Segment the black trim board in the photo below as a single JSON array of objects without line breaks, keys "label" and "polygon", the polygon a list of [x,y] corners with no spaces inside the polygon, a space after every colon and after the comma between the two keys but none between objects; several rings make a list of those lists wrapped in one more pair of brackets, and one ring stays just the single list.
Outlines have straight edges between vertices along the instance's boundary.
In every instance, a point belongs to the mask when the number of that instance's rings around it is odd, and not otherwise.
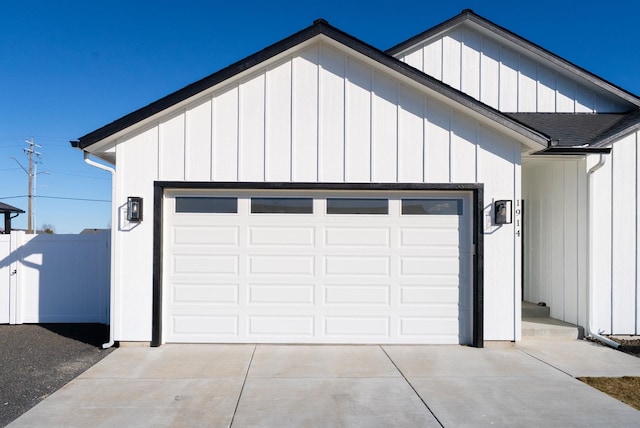
[{"label": "black trim board", "polygon": [[154,186],[153,255],[152,341],[151,346],[156,347],[161,345],[162,337],[162,325],[163,229],[163,203],[165,191],[169,189],[199,189],[222,190],[234,189],[265,190],[320,190],[409,191],[466,191],[472,194],[473,217],[472,238],[475,250],[472,263],[473,269],[472,293],[473,297],[472,322],[472,346],[480,348],[484,347],[483,324],[484,313],[483,300],[484,287],[483,282],[483,248],[484,244],[481,218],[484,207],[484,189],[483,184],[452,184],[448,183],[438,184],[406,183],[301,183],[251,182],[200,182],[156,181]]}]

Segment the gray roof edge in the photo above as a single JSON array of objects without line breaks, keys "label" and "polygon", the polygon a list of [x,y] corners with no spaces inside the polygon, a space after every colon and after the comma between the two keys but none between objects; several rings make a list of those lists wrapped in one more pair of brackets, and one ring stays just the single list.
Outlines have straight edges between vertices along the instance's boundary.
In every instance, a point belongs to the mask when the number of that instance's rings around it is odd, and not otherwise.
[{"label": "gray roof edge", "polygon": [[632,104],[640,107],[640,97],[618,86],[559,56],[531,41],[522,37],[503,27],[477,14],[469,9],[465,9],[458,15],[391,48],[385,51],[391,55],[394,55],[420,42],[420,40],[430,37],[448,30],[462,24],[466,21],[471,22],[502,37],[507,40],[557,66],[574,74]]}]

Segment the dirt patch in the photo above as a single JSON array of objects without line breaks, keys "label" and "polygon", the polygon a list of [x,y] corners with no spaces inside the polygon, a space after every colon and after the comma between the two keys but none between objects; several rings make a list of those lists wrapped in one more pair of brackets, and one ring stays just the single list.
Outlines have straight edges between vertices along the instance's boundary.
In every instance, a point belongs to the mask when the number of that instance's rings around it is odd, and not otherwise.
[{"label": "dirt patch", "polygon": [[617,377],[613,378],[605,377],[582,377],[577,379],[631,406],[640,411],[640,377],[627,377]]},{"label": "dirt patch", "polygon": [[[583,377],[578,379],[595,388],[633,407],[640,411],[640,377],[634,377],[626,376],[624,377]],[[608,338],[620,344],[617,350],[640,358],[640,336],[628,336],[624,337],[608,336]]]},{"label": "dirt patch", "polygon": [[620,337],[612,336],[609,338],[620,344],[618,350],[635,356],[640,358],[640,337],[636,336]]}]

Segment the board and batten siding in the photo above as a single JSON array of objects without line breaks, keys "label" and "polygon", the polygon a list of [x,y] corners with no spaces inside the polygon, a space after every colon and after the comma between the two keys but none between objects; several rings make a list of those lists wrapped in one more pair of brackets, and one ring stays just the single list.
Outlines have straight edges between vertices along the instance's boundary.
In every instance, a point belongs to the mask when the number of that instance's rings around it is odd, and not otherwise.
[{"label": "board and batten siding", "polygon": [[617,112],[629,110],[629,106],[597,90],[586,82],[580,82],[550,68],[520,53],[513,49],[470,28],[462,26],[451,30],[435,38],[416,45],[396,55],[400,60],[496,109],[505,112],[559,112],[578,113]]},{"label": "board and batten siding", "polygon": [[585,160],[525,160],[523,167],[523,197],[525,201],[524,299],[533,302],[545,301],[550,307],[552,317],[586,327],[588,274],[592,282],[592,317],[591,326],[595,331],[610,334],[640,334],[640,322],[637,311],[640,306],[640,291],[638,284],[640,257],[640,228],[638,223],[640,186],[640,159],[638,151],[639,136],[636,132],[614,143],[603,167],[596,171],[591,178],[590,246],[593,252],[590,261],[587,249],[587,200],[588,182],[587,171],[598,162],[598,156],[592,156]]},{"label": "board and batten siding", "polygon": [[637,310],[640,304],[640,292],[638,282],[640,255],[638,244],[640,240],[638,216],[640,210],[639,185],[640,158],[638,153],[639,133],[634,133],[614,143],[612,152],[603,168],[594,173],[592,180],[593,213],[592,236],[594,252],[592,266],[595,305],[597,311],[594,317],[593,326],[612,334],[640,334],[640,325]]},{"label": "board and batten siding", "polygon": [[524,300],[536,303],[543,302],[550,307],[551,317],[584,327],[586,320],[587,284],[587,224],[586,201],[587,194],[586,163],[584,159],[547,158],[543,159],[525,159],[522,166],[524,207],[523,214],[524,225],[523,236],[525,250],[523,256],[524,276]]},{"label": "board and batten siding", "polygon": [[[519,238],[515,237],[514,225],[492,226],[492,200],[520,198],[520,145],[494,130],[415,89],[331,46],[317,43],[235,82],[230,82],[213,93],[197,97],[186,107],[166,115],[136,134],[120,139],[116,145],[117,167],[117,203],[121,206],[117,238],[118,294],[116,298],[117,340],[149,340],[151,335],[152,221],[153,181],[190,181],[406,183],[484,183],[485,214],[482,220],[485,233],[484,284],[485,340],[514,340],[520,337],[519,317],[514,317],[514,307],[520,308]],[[145,201],[144,221],[137,225],[128,225],[123,211],[127,196],[142,196]]]}]

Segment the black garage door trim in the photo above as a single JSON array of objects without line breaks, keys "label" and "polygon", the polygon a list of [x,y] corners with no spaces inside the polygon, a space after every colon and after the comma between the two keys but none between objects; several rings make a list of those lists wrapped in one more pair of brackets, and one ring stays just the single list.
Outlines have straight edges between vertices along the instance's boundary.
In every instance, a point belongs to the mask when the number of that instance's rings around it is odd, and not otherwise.
[{"label": "black garage door trim", "polygon": [[465,191],[472,193],[473,217],[472,233],[475,250],[473,257],[472,280],[473,295],[472,334],[472,346],[482,348],[484,344],[483,329],[483,238],[481,227],[481,215],[484,205],[483,184],[474,183],[464,184],[380,183],[330,183],[248,182],[197,182],[175,181],[155,181],[154,185],[153,228],[153,287],[152,310],[152,337],[151,346],[155,347],[160,346],[162,334],[162,315],[163,235],[163,200],[166,189],[189,189],[226,190],[230,189],[255,190],[349,190],[382,191]]}]

